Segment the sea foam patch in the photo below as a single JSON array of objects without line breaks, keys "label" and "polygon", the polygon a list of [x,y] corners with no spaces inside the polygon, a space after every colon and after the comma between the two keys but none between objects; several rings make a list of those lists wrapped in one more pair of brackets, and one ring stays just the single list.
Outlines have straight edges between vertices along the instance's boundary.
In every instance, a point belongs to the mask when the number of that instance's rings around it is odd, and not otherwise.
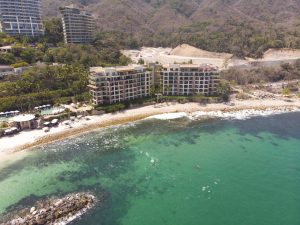
[{"label": "sea foam patch", "polygon": [[153,116],[148,117],[148,119],[152,119],[167,120],[177,119],[180,118],[189,116],[186,114],[188,113],[183,112],[180,112],[176,113],[169,113],[161,114]]},{"label": "sea foam patch", "polygon": [[268,116],[286,113],[293,112],[300,112],[299,108],[289,108],[285,107],[287,108],[277,109],[256,110],[254,109],[244,110],[229,112],[215,111],[207,112],[201,111],[193,113],[189,116],[190,119],[194,119],[211,118],[232,119],[239,120],[245,120],[253,117],[260,116]]}]

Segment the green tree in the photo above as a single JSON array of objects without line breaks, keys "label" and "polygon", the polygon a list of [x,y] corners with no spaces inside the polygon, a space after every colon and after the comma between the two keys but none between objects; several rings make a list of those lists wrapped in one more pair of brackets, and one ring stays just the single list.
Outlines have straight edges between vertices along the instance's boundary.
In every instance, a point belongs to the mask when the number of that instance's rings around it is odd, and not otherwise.
[{"label": "green tree", "polygon": [[56,45],[57,43],[62,42],[63,42],[63,28],[61,19],[57,18],[50,18],[52,19],[47,19],[43,21],[45,28],[45,35],[43,38],[46,43],[51,43]]},{"label": "green tree", "polygon": [[225,101],[229,101],[231,92],[231,86],[229,82],[224,80],[221,80],[217,88],[217,94]]},{"label": "green tree", "polygon": [[145,62],[141,57],[138,61],[138,64],[144,65],[145,63]]},{"label": "green tree", "polygon": [[0,46],[3,46],[13,44],[16,40],[12,37],[4,33],[1,33],[0,31]]},{"label": "green tree", "polygon": [[0,111],[17,110],[15,109],[27,110],[39,105],[44,104],[64,103],[72,101],[72,97],[77,101],[85,101],[89,99],[87,84],[88,84],[88,70],[81,66],[69,65],[64,66],[51,66],[39,68],[35,67],[24,72],[16,82],[8,82],[2,85],[0,84]]},{"label": "green tree", "polygon": [[15,63],[16,60],[15,59],[14,55],[10,53],[5,53],[7,54],[0,54],[0,64],[9,65]]},{"label": "green tree", "polygon": [[30,65],[26,62],[22,61],[20,62],[18,62],[11,65],[13,68],[26,67]]},{"label": "green tree", "polygon": [[22,49],[22,51],[20,53],[20,58],[22,59],[26,62],[30,64],[31,64],[37,61],[39,58],[37,51],[31,48],[24,48],[26,49]]}]

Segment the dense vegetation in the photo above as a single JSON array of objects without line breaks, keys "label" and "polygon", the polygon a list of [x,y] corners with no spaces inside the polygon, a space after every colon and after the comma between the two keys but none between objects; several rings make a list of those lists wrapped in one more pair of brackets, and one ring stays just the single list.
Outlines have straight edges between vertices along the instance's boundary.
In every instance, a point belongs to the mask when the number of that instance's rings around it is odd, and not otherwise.
[{"label": "dense vegetation", "polygon": [[128,58],[121,54],[121,52],[113,46],[112,47],[108,46],[105,48],[96,47],[89,45],[76,45],[70,44],[65,46],[55,48],[51,48],[46,51],[44,55],[43,61],[47,63],[77,64],[84,65],[86,68],[94,66],[101,66],[122,65],[127,65],[130,60]]},{"label": "dense vegetation", "polygon": [[[118,37],[119,46],[123,48],[134,49],[144,46],[163,47],[175,47],[181,44],[186,43],[201,49],[209,51],[222,52],[231,53],[238,57],[249,57],[258,58],[262,57],[264,52],[271,48],[291,48],[300,49],[300,25],[290,29],[280,27],[276,28],[269,26],[258,26],[255,23],[241,22],[233,20],[227,20],[220,24],[215,24],[215,21],[204,22],[200,22],[190,25],[184,26],[173,32],[164,31],[156,32],[152,34],[143,34],[143,31],[138,35],[123,32],[103,32],[108,37]],[[126,37],[125,39],[121,37]]]},{"label": "dense vegetation", "polygon": [[300,48],[300,34],[299,30],[294,32],[281,29],[277,29],[269,27],[256,27],[255,25],[248,23],[242,23],[229,20],[224,23],[223,25],[217,26],[211,22],[207,23],[200,23],[189,26],[182,27],[178,32],[166,33],[168,32],[162,32],[158,33],[153,36],[146,36],[141,39],[141,44],[149,46],[170,46],[174,47],[182,43],[186,43],[199,48],[210,51],[223,52],[231,53],[239,57],[252,57],[257,58],[262,57],[263,53],[270,48]]},{"label": "dense vegetation", "polygon": [[[300,2],[293,0],[250,0],[179,0],[125,0],[119,1],[103,0],[99,1],[91,0],[74,0],[73,3],[80,3],[87,6],[87,10],[91,11],[95,15],[97,27],[103,32],[112,30],[116,31],[123,32],[122,39],[131,36],[135,38],[138,46],[170,46],[174,47],[179,44],[186,43],[205,50],[223,52],[233,53],[238,56],[260,57],[264,51],[270,48],[283,47],[300,48],[300,27],[299,23],[300,19]],[[69,4],[69,0],[43,0],[45,15],[58,16],[59,14],[58,7],[63,4]]]},{"label": "dense vegetation", "polygon": [[218,89],[218,96],[205,96],[201,94],[188,96],[162,96],[158,98],[155,97],[157,96],[146,97],[148,98],[137,99],[126,102],[122,102],[113,104],[109,104],[96,106],[96,110],[102,111],[106,113],[112,113],[128,109],[131,107],[140,106],[144,106],[149,104],[153,104],[157,102],[177,102],[183,104],[190,102],[196,102],[201,104],[214,103],[225,101],[228,101],[229,99],[230,94],[231,90],[230,86],[228,82],[224,81],[220,85]]},{"label": "dense vegetation", "polygon": [[11,53],[4,54],[0,54],[0,64],[18,66],[16,65],[33,64],[39,61],[44,62],[48,64],[57,63],[73,65],[74,64],[80,64],[87,68],[93,66],[125,65],[129,63],[130,59],[121,54],[120,50],[126,46],[131,47],[136,47],[137,45],[134,40],[128,37],[122,37],[122,33],[112,32],[108,32],[96,35],[92,45],[86,45],[64,44],[63,42],[61,21],[54,18],[45,21],[45,36],[35,39],[31,39],[24,37],[19,37],[13,38],[0,33],[0,46],[13,44],[13,48]]},{"label": "dense vegetation", "polygon": [[25,72],[19,77],[12,80],[0,83],[0,111],[19,110],[24,111],[32,109],[33,107],[45,104],[49,104],[69,103],[73,101],[82,101],[90,99],[87,91],[88,77],[88,71],[81,66],[65,65],[67,66],[54,66],[40,67],[42,68],[35,67]]},{"label": "dense vegetation", "polygon": [[[103,30],[94,37],[94,41],[89,45],[63,44],[62,27],[61,20],[56,18],[45,20],[45,36],[34,40],[23,37],[11,37],[0,33],[0,46],[13,44],[12,53],[0,54],[0,64],[11,65],[15,67],[34,66],[19,77],[12,77],[8,80],[0,80],[0,111],[17,110],[28,110],[36,106],[44,104],[55,104],[76,101],[89,100],[89,95],[87,91],[87,76],[89,67],[94,66],[126,65],[131,61],[120,53],[120,49],[132,49],[144,46],[157,46],[174,47],[184,42],[206,50],[232,53],[240,57],[261,57],[264,51],[270,48],[280,48],[285,47],[300,48],[300,25],[295,24],[287,27],[278,26],[272,23],[262,23],[255,20],[240,20],[233,18],[198,20],[188,23],[182,23],[177,28],[174,21],[167,23],[170,29],[156,23],[153,28],[142,27],[137,23],[145,21],[136,21],[138,15],[134,14],[138,29],[138,33],[129,20],[134,18],[128,18],[122,21],[122,26],[127,29],[115,31]],[[294,65],[285,64],[278,68],[262,68],[246,70],[231,69],[222,73],[222,77],[228,81],[234,81],[240,84],[246,84],[296,79],[300,79],[300,60]],[[175,0],[157,1],[145,0],[144,2],[158,11],[167,4],[176,14],[175,20],[182,16],[189,19],[195,13],[195,9],[189,5],[189,1]],[[191,101],[205,102],[209,100],[205,96],[181,97],[164,97],[164,100],[176,100],[180,102]],[[228,100],[230,89],[229,82],[224,81],[219,86],[218,93],[222,100]],[[104,107],[103,110],[110,112],[128,107],[118,103],[117,105]],[[38,61],[43,62],[47,65],[36,66]],[[45,66],[58,62],[61,66]],[[169,13],[159,21],[168,20]],[[211,14],[217,15],[213,8]],[[87,6],[90,1],[86,1]]]},{"label": "dense vegetation", "polygon": [[120,49],[128,47],[133,48],[137,47],[137,43],[131,37],[125,36],[121,33],[117,32],[110,32],[100,33],[96,35],[91,45],[81,45],[69,44],[67,45],[63,44],[62,27],[61,20],[55,18],[44,21],[46,31],[45,36],[38,41],[45,43],[49,43],[57,47],[54,47],[45,49],[43,61],[49,63],[78,64],[84,65],[87,68],[93,66],[102,66],[123,65],[127,65],[130,61],[130,59],[121,54]]},{"label": "dense vegetation", "polygon": [[[5,34],[0,34],[0,46],[9,45],[13,46],[11,53],[0,54],[0,64],[9,65],[16,67],[33,66],[21,75],[8,78],[0,81],[0,111],[20,110],[23,111],[29,110],[36,106],[46,104],[54,104],[89,100],[88,87],[88,67],[94,66],[127,65],[130,60],[119,52],[121,48],[128,44],[133,47],[137,44],[127,38],[122,38],[121,34],[108,32],[95,36],[94,42],[90,45],[84,45],[64,44],[63,42],[61,21],[57,19],[50,19],[45,21],[45,36],[35,39],[31,39],[24,37],[11,37]],[[58,66],[52,66],[53,63],[58,63]],[[45,64],[36,64],[40,61]]]},{"label": "dense vegetation", "polygon": [[280,68],[263,67],[259,68],[247,69],[238,69],[234,68],[224,71],[223,71],[221,75],[223,79],[230,81],[233,81],[240,85],[255,84],[259,83],[272,82],[276,82],[284,80],[289,80],[300,79],[300,60],[297,60],[295,64],[282,64]]}]

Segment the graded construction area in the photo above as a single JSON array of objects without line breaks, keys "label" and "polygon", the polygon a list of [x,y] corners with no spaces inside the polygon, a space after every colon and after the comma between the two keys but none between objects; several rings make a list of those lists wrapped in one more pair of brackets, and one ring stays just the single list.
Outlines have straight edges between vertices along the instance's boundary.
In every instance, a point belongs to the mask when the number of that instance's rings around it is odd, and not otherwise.
[{"label": "graded construction area", "polygon": [[161,64],[185,63],[202,64],[210,64],[216,66],[220,68],[224,68],[227,62],[232,56],[231,54],[210,52],[202,50],[186,44],[178,45],[175,49],[167,48],[152,48],[144,47],[139,50],[123,50],[122,53],[133,60],[136,63],[142,60],[146,63],[155,63],[157,62]]},{"label": "graded construction area", "polygon": [[128,57],[132,59],[133,62],[137,63],[142,59],[146,64],[153,63],[168,64],[179,63],[210,64],[218,67],[221,69],[225,69],[233,67],[243,67],[248,68],[264,66],[268,67],[279,66],[283,63],[292,63],[296,60],[300,59],[300,50],[294,49],[270,49],[264,53],[263,58],[259,59],[248,58],[244,59],[233,57],[233,54],[211,52],[202,50],[186,44],[182,44],[173,49],[169,48],[162,48],[144,47],[139,50],[123,50],[122,53]]}]

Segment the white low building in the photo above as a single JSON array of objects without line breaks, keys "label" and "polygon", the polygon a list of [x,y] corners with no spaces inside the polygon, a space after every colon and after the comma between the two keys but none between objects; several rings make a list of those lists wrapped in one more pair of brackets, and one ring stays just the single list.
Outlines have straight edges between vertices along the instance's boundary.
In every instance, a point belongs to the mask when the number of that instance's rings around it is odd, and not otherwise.
[{"label": "white low building", "polygon": [[15,123],[17,128],[22,130],[25,129],[32,129],[36,128],[37,124],[35,120],[35,115],[31,114],[22,114],[24,115],[20,115],[13,118],[14,123]]},{"label": "white low building", "polygon": [[8,53],[12,52],[12,46],[2,46],[4,47],[0,47],[0,53]]}]

